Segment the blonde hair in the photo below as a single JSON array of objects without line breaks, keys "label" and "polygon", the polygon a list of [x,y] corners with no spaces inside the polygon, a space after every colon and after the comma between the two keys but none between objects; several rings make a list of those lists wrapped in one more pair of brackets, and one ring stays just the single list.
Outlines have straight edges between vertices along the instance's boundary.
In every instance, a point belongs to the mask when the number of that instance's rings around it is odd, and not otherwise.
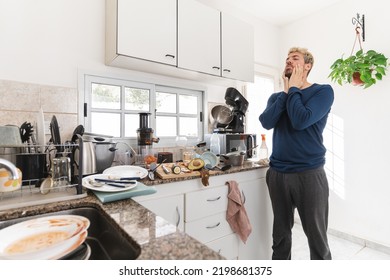
[{"label": "blonde hair", "polygon": [[311,52],[309,52],[307,48],[293,47],[289,50],[288,54],[295,52],[301,53],[303,55],[305,64],[309,64],[309,62],[312,66],[310,70],[308,71],[310,72],[314,64],[314,58]]}]

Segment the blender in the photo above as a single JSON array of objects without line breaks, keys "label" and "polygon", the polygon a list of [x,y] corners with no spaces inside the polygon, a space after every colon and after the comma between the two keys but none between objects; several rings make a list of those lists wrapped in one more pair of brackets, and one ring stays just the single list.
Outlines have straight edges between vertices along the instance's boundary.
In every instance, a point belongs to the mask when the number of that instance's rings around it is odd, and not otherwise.
[{"label": "blender", "polygon": [[[140,118],[139,121],[139,127],[137,131],[138,155],[142,157],[138,159],[138,164],[143,164],[145,160],[149,155],[150,158],[154,157],[153,146],[152,148],[153,143],[158,143],[160,139],[154,137],[154,131],[152,128],[148,127],[150,113],[139,113]],[[145,162],[148,164],[148,161]]]}]

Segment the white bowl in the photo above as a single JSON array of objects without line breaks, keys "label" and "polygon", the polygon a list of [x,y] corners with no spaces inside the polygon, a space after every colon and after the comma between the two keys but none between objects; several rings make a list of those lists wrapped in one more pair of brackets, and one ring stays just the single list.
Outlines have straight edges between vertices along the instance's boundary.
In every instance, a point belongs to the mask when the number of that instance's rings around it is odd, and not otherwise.
[{"label": "white bowl", "polygon": [[200,157],[205,163],[205,165],[209,164],[211,168],[212,167],[215,167],[218,163],[218,159],[216,155],[214,153],[210,152],[204,152]]},{"label": "white bowl", "polygon": [[19,179],[15,179],[15,180],[10,178],[11,175],[8,169],[2,168],[0,168],[0,192],[9,192],[17,190],[21,188],[22,180],[22,173],[20,169],[18,167],[17,170],[19,175]]}]

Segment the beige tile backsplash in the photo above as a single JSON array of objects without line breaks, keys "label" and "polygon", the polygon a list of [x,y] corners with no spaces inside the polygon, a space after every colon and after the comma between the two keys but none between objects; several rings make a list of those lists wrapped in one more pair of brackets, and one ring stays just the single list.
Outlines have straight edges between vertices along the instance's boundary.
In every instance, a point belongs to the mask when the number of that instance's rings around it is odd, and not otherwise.
[{"label": "beige tile backsplash", "polygon": [[[78,124],[77,119],[78,97],[76,88],[70,88],[33,84],[21,82],[4,80],[0,80],[0,125],[7,125],[7,124],[20,126],[25,121],[30,122],[34,127],[37,118],[37,114],[42,106],[45,122],[50,122],[54,114],[57,118],[62,142],[70,140],[74,129]],[[50,135],[46,135],[46,140],[50,140]]]}]

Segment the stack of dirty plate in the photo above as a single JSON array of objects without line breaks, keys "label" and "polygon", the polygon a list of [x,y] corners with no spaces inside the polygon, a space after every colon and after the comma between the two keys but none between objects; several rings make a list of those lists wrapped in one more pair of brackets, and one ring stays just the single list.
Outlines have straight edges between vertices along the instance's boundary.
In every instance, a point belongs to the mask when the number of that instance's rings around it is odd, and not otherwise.
[{"label": "stack of dirty plate", "polygon": [[59,259],[88,259],[91,253],[89,246],[84,242],[88,235],[88,229],[90,225],[89,219],[78,215],[50,215],[31,219],[12,225],[0,230],[0,259],[17,260],[36,260]]}]

